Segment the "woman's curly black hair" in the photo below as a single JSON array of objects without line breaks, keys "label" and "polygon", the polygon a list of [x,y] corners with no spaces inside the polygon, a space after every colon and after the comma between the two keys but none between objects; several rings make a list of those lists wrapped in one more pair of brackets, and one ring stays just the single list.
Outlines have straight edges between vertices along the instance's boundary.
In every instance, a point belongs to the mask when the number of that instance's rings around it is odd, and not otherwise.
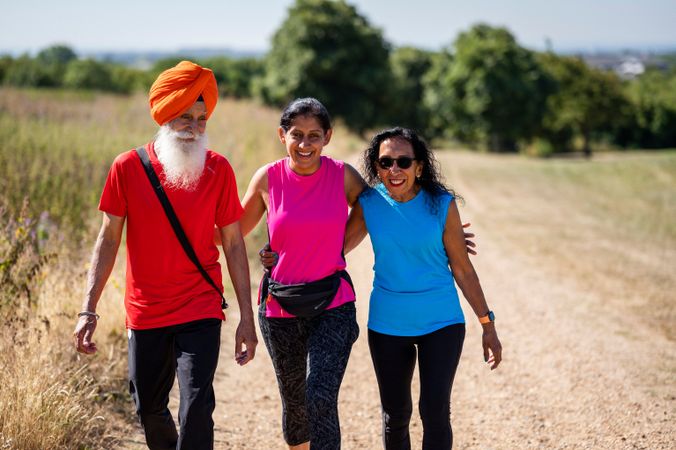
[{"label": "woman's curly black hair", "polygon": [[372,187],[380,182],[377,171],[377,162],[381,144],[388,139],[403,139],[410,143],[413,149],[415,158],[419,163],[422,163],[422,173],[420,177],[417,177],[415,182],[424,190],[429,193],[435,206],[439,197],[444,194],[449,194],[461,201],[462,199],[455,191],[445,185],[440,174],[439,165],[433,153],[428,147],[424,140],[418,136],[416,132],[408,128],[397,127],[385,130],[376,134],[372,139],[368,147],[364,152],[362,158],[362,167],[365,177],[366,182]]}]

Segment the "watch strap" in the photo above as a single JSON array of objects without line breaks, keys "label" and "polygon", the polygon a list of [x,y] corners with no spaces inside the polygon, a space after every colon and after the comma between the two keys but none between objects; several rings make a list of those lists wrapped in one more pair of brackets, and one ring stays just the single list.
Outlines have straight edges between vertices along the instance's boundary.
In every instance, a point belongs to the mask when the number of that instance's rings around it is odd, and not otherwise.
[{"label": "watch strap", "polygon": [[495,321],[494,313],[492,311],[488,311],[488,313],[486,315],[479,317],[479,322],[482,324],[487,324]]}]

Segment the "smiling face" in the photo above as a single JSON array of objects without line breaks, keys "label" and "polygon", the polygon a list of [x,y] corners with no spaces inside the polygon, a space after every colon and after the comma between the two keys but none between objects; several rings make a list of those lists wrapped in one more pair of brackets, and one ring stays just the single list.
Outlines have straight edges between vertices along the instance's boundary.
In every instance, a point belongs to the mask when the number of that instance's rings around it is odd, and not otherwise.
[{"label": "smiling face", "polygon": [[193,141],[197,139],[205,133],[207,118],[207,110],[204,102],[200,101],[197,101],[177,118],[169,122],[170,127],[176,134],[178,138],[187,141]]},{"label": "smiling face", "polygon": [[289,165],[292,170],[301,175],[309,175],[315,172],[319,169],[321,162],[320,158],[323,147],[329,143],[332,132],[331,128],[325,132],[319,121],[314,116],[298,116],[293,119],[290,127],[286,131],[281,127],[278,128],[279,139],[285,146],[290,159]]},{"label": "smiling face", "polygon": [[[378,176],[383,183],[391,197],[395,200],[401,202],[412,200],[420,189],[420,187],[416,182],[416,178],[422,174],[422,163],[413,159],[411,166],[405,169],[401,168],[396,161],[390,168],[385,168],[376,162]],[[401,157],[415,158],[414,150],[411,145],[406,139],[397,137],[384,140],[380,145],[379,150],[378,161],[382,158],[389,158],[396,160]]]}]

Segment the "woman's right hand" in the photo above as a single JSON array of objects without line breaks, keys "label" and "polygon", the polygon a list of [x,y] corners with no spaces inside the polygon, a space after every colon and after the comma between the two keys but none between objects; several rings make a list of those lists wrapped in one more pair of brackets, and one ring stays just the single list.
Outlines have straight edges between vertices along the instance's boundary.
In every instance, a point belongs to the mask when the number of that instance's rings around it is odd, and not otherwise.
[{"label": "woman's right hand", "polygon": [[271,268],[275,266],[278,260],[278,255],[276,252],[272,251],[269,242],[259,251],[259,256],[261,264],[266,270],[270,270]]}]

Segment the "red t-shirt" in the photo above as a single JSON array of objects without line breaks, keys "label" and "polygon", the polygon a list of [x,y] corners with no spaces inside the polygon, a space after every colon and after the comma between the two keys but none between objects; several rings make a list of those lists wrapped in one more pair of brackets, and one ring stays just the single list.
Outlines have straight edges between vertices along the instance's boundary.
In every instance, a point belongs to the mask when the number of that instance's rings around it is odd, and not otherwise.
[{"label": "red t-shirt", "polygon": [[[127,264],[125,302],[127,329],[147,329],[168,326],[206,318],[225,318],[221,308],[219,295],[204,279],[184,252],[148,179],[136,151],[132,150],[118,156],[110,169],[99,204],[99,210],[113,215],[127,218]],[[200,262],[218,287],[222,287],[222,278],[218,250],[213,240],[214,226],[223,227],[238,220],[243,212],[238,196],[234,173],[228,162],[223,156],[207,150],[204,172],[195,191],[164,188],[167,196]],[[165,179],[162,165],[158,162],[152,142],[145,146],[155,171],[163,184]]]}]

